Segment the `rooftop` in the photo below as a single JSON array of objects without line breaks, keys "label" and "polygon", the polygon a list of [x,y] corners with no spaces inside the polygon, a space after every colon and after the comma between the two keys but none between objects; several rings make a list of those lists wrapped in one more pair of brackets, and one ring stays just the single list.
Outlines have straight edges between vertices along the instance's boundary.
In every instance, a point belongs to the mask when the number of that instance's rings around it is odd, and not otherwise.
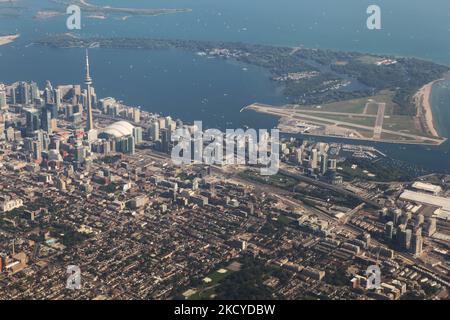
[{"label": "rooftop", "polygon": [[446,211],[450,211],[450,198],[446,198],[442,197],[434,196],[428,194],[406,190],[401,194],[400,198],[404,200],[407,200],[416,202],[428,205],[439,207]]},{"label": "rooftop", "polygon": [[438,193],[442,191],[442,188],[439,186],[427,183],[420,182],[416,182],[411,186],[416,189],[434,193]]},{"label": "rooftop", "polygon": [[134,126],[129,123],[125,121],[120,121],[112,124],[107,127],[102,131],[102,135],[107,135],[111,137],[118,138],[119,138],[133,134],[133,130]]}]

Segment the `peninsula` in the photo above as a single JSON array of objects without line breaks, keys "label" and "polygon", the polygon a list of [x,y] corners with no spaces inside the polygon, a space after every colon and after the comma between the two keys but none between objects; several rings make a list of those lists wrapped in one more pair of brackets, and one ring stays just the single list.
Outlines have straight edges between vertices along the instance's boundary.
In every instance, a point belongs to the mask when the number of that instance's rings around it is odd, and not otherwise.
[{"label": "peninsula", "polygon": [[263,112],[281,117],[282,130],[288,132],[337,136],[346,138],[407,143],[441,144],[444,140],[433,126],[432,113],[428,100],[432,83],[450,71],[448,67],[419,59],[317,49],[281,47],[244,43],[142,38],[90,38],[86,39],[62,35],[40,40],[37,44],[59,48],[89,47],[125,49],[159,50],[176,49],[192,52],[202,57],[235,60],[239,62],[264,68],[270,72],[272,80],[278,82],[284,89],[284,94],[291,103],[287,106],[267,108],[249,108],[259,112]]}]

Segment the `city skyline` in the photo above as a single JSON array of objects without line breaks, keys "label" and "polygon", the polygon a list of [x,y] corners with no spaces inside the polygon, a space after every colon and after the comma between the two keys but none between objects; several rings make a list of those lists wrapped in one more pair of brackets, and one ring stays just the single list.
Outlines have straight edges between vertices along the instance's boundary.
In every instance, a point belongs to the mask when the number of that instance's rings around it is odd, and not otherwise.
[{"label": "city skyline", "polygon": [[[213,4],[175,1],[170,9],[132,2],[48,1],[45,6],[26,0],[9,3],[0,3],[0,18],[10,19],[11,26],[23,21],[23,26],[0,38],[0,116],[0,300],[139,300],[163,309],[171,317],[214,318],[220,315],[284,318],[289,306],[301,307],[305,301],[320,300],[319,308],[329,300],[369,301],[374,300],[449,300],[450,279],[450,178],[447,101],[450,90],[450,63],[439,63],[440,55],[409,54],[411,38],[422,39],[422,31],[442,25],[447,6],[425,10],[418,4],[409,8],[418,25],[408,33],[391,22],[409,20],[397,12],[400,5],[384,1],[372,6],[351,0],[350,9],[324,7],[311,1],[280,4],[264,1],[257,5],[222,1]],[[380,44],[380,50],[360,48],[369,39]],[[435,41],[446,38],[436,27]],[[32,62],[24,72],[22,62],[24,57]],[[418,21],[419,10],[430,22]],[[310,10],[294,18],[297,10]],[[27,15],[19,9],[28,4]]]}]

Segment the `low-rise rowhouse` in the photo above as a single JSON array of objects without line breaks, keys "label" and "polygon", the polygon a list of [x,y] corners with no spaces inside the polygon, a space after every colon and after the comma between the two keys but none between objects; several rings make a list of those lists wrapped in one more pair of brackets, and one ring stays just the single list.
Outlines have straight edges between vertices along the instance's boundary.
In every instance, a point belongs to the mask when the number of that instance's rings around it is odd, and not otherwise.
[{"label": "low-rise rowhouse", "polygon": [[15,199],[11,200],[7,200],[2,202],[0,202],[0,212],[8,212],[13,210],[17,208],[19,208],[23,206],[23,200],[21,199]]}]

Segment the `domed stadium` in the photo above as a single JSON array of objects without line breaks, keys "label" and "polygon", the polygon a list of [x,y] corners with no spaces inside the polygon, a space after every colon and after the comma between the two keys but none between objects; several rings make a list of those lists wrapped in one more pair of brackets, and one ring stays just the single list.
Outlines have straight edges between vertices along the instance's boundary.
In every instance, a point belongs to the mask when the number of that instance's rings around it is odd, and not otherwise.
[{"label": "domed stadium", "polygon": [[133,133],[134,126],[129,123],[125,121],[120,121],[112,124],[107,127],[103,130],[99,136],[101,138],[121,138],[127,136],[134,134]]}]

